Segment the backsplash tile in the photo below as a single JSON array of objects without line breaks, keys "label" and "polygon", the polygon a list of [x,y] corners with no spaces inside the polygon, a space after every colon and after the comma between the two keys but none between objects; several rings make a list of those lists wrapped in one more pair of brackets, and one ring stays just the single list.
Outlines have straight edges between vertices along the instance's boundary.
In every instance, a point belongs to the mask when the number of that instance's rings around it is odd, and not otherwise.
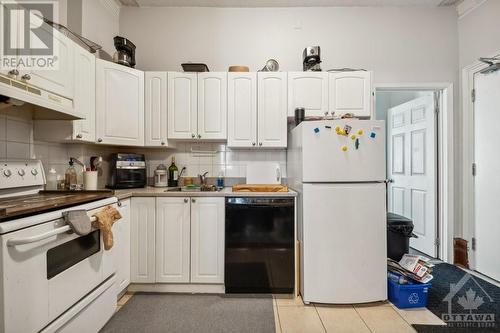
[{"label": "backsplash tile", "polygon": [[[50,168],[54,168],[59,175],[63,176],[68,165],[69,157],[76,157],[88,166],[91,156],[103,156],[103,162],[99,175],[98,185],[103,188],[106,184],[109,172],[110,154],[120,152],[145,153],[148,169],[148,178],[153,177],[155,168],[162,163],[168,167],[174,155],[180,172],[183,167],[187,167],[183,176],[195,177],[200,173],[208,172],[208,177],[217,177],[221,172],[225,177],[240,178],[246,178],[246,167],[248,163],[258,161],[272,161],[280,164],[283,177],[286,177],[286,150],[264,150],[234,149],[228,148],[224,142],[201,143],[197,142],[178,142],[175,148],[163,149],[158,148],[124,147],[105,146],[86,144],[53,143],[33,140],[33,123],[31,110],[25,107],[12,107],[0,111],[0,158],[35,158],[41,160],[47,173]],[[196,153],[196,151],[209,152],[213,153]]]}]

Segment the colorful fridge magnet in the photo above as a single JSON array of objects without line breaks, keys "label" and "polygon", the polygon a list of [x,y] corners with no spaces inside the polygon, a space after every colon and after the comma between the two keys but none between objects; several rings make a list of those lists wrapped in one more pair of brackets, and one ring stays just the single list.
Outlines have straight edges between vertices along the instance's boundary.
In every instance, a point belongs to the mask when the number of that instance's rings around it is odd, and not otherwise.
[{"label": "colorful fridge magnet", "polygon": [[359,143],[359,138],[356,138],[355,143],[355,149],[358,150],[359,149],[360,141]]},{"label": "colorful fridge magnet", "polygon": [[351,132],[352,128],[351,126],[347,125],[345,125],[343,130],[345,134],[346,135],[347,135]]},{"label": "colorful fridge magnet", "polygon": [[341,150],[345,152],[346,151],[348,150],[348,147],[344,145],[344,146],[341,147]]},{"label": "colorful fridge magnet", "polygon": [[363,129],[359,129],[357,132],[358,135],[362,135],[363,133]]},{"label": "colorful fridge magnet", "polygon": [[371,132],[370,134],[370,138],[374,139],[376,137],[376,133],[375,132]]},{"label": "colorful fridge magnet", "polygon": [[320,129],[318,128],[314,128],[314,133],[319,133],[320,131]]},{"label": "colorful fridge magnet", "polygon": [[353,140],[357,139],[356,138],[356,135],[354,134],[352,134],[350,138]]}]

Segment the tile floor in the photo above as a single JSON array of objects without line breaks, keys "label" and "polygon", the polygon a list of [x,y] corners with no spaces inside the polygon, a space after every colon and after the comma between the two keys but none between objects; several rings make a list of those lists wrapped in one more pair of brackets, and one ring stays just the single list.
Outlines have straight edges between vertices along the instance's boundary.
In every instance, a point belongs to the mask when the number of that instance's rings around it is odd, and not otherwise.
[{"label": "tile floor", "polygon": [[[344,333],[412,333],[416,332],[410,324],[445,325],[442,321],[426,308],[406,310],[398,309],[389,302],[382,302],[364,305],[305,305],[300,297],[296,298],[289,298],[273,297],[273,306],[275,319],[276,333],[292,333],[296,332],[305,333],[327,332]],[[117,312],[133,296],[134,292],[126,292],[117,303]]]}]

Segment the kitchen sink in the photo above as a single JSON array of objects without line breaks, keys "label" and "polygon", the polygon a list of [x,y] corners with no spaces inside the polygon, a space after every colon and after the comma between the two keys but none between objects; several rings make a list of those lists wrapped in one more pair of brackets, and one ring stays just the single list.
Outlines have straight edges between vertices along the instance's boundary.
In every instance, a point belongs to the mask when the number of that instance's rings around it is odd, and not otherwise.
[{"label": "kitchen sink", "polygon": [[164,191],[167,192],[218,192],[222,190],[222,188],[217,188],[216,186],[212,185],[206,185],[208,186],[194,187],[180,187],[170,188]]}]

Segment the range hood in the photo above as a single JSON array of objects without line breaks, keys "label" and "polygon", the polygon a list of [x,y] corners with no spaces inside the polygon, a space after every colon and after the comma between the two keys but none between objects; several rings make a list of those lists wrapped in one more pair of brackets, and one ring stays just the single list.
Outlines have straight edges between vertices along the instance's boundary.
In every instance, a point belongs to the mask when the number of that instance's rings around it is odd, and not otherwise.
[{"label": "range hood", "polygon": [[33,119],[50,120],[76,120],[86,118],[83,114],[75,111],[73,101],[69,99],[30,85],[24,82],[18,81],[2,75],[0,75],[0,109],[6,106],[15,105],[19,106],[25,103],[33,105]]}]

